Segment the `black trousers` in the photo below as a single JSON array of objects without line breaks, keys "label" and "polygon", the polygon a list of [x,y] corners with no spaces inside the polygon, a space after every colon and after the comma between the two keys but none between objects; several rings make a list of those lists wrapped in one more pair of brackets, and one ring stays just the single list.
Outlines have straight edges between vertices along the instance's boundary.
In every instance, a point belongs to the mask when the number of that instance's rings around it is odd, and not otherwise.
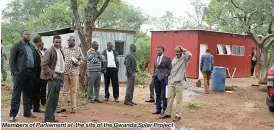
[{"label": "black trousers", "polygon": [[40,82],[40,87],[41,85],[40,90],[41,91],[40,96],[41,104],[45,106],[46,102],[46,94],[47,80],[45,80],[41,79]]},{"label": "black trousers", "polygon": [[119,88],[118,73],[118,69],[116,68],[107,68],[107,70],[105,74],[104,75],[105,91],[105,98],[109,98],[110,94],[109,92],[110,80],[112,83],[113,93],[113,97],[116,99],[120,98],[119,97]]},{"label": "black trousers", "polygon": [[40,78],[36,76],[35,83],[35,85],[32,92],[31,103],[31,108],[34,110],[39,110],[40,108],[40,100],[41,90],[40,92],[41,87],[41,83]]},{"label": "black trousers", "polygon": [[54,79],[52,79],[48,80],[48,93],[47,98],[45,111],[45,115],[44,122],[53,122],[55,121],[55,117],[54,114],[56,110],[59,98],[60,89],[62,86],[62,85],[64,78],[63,74],[57,74],[57,77]]},{"label": "black trousers", "polygon": [[25,71],[18,74],[13,75],[13,90],[12,94],[11,101],[10,117],[16,117],[18,113],[20,105],[21,95],[22,91],[23,93],[23,102],[24,112],[24,116],[30,116],[31,114],[31,98],[34,85],[35,78],[36,74],[34,72],[25,70]]},{"label": "black trousers", "polygon": [[253,76],[254,72],[255,65],[254,67],[252,64],[251,69],[251,76]]},{"label": "black trousers", "polygon": [[154,80],[153,77],[151,83],[149,87],[150,91],[150,100],[155,100],[154,94],[155,96],[154,92],[155,94],[154,90],[155,92],[154,81]]},{"label": "black trousers", "polygon": [[156,112],[161,112],[162,108],[164,112],[165,111],[167,107],[166,89],[166,86],[168,81],[167,80],[169,79],[165,78],[161,80],[160,80],[156,77],[155,76],[154,81],[156,96]]}]

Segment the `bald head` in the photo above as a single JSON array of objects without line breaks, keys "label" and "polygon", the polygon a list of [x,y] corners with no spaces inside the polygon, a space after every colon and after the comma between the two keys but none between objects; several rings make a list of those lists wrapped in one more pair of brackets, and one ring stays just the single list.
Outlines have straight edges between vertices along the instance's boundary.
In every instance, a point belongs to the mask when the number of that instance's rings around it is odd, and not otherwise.
[{"label": "bald head", "polygon": [[177,58],[180,58],[182,56],[183,48],[182,46],[178,45],[178,47],[177,45],[175,49]]},{"label": "bald head", "polygon": [[107,45],[107,49],[108,51],[112,51],[113,49],[113,44],[110,42],[108,42]]},{"label": "bald head", "polygon": [[75,45],[75,37],[71,35],[68,39],[68,46],[70,47],[74,47]]},{"label": "bald head", "polygon": [[91,45],[92,48],[97,51],[99,47],[99,45],[97,41],[93,41]]},{"label": "bald head", "polygon": [[130,47],[131,52],[136,52],[136,48],[135,44],[131,44]]}]

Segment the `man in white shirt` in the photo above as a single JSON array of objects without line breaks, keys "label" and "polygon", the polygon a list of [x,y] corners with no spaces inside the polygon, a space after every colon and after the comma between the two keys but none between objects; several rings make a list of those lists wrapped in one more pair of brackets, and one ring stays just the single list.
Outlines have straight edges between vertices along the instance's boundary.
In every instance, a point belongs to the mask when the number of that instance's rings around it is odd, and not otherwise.
[{"label": "man in white shirt", "polygon": [[119,66],[118,53],[114,50],[113,49],[113,44],[110,42],[108,42],[107,45],[107,49],[104,50],[102,54],[103,54],[106,59],[107,63],[107,70],[105,74],[104,73],[105,90],[105,101],[108,101],[110,96],[109,89],[110,81],[112,82],[113,94],[113,95],[115,102],[120,102],[118,101],[119,95],[119,87],[118,74]]},{"label": "man in white shirt", "polygon": [[44,122],[57,122],[59,121],[55,119],[54,113],[55,113],[58,102],[60,90],[60,87],[61,89],[64,78],[65,66],[65,58],[63,53],[61,49],[61,41],[62,41],[60,36],[54,36],[53,39],[53,46],[45,52],[45,54],[42,59],[41,68],[42,68],[41,75],[41,79],[48,80],[48,98],[46,102],[46,105]]}]

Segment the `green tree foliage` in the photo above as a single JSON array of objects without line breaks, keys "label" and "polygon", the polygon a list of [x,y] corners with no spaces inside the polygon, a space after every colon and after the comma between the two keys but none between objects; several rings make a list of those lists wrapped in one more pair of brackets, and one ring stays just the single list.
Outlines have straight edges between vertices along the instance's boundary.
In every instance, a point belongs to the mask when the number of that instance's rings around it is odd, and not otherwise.
[{"label": "green tree foliage", "polygon": [[274,1],[272,0],[266,0],[259,2],[256,0],[211,0],[209,6],[205,8],[204,13],[204,19],[207,24],[212,25],[217,30],[229,32],[240,33],[245,33],[249,31],[252,29],[257,33],[262,35],[266,35],[268,33],[268,29],[270,22],[273,18],[274,10]]},{"label": "green tree foliage", "polygon": [[104,28],[121,29],[134,30],[139,31],[141,27],[142,23],[143,25],[147,19],[142,13],[139,9],[129,5],[122,1],[112,1],[114,2],[110,2],[110,3],[106,9],[102,14],[97,20],[96,23],[96,27]]},{"label": "green tree foliage", "polygon": [[136,45],[136,57],[138,60],[137,64],[139,68],[143,68],[145,64],[149,63],[150,57],[150,46],[151,48],[150,44],[151,38],[146,34],[141,32],[138,34],[136,35],[140,35],[138,39],[137,39],[135,43]]},{"label": "green tree foliage", "polygon": [[[17,42],[20,38],[20,31],[26,29],[30,31],[34,36],[38,32],[53,30],[60,28],[68,27],[74,25],[74,22],[72,17],[71,4],[70,0],[14,0],[7,4],[2,13],[2,24],[1,28],[2,32],[2,39],[4,44],[6,48],[10,48],[11,44]],[[132,7],[125,3],[119,0],[112,0],[109,6],[103,13],[99,18],[97,22],[100,26],[97,27],[119,29],[134,30],[139,31],[142,24],[145,22],[146,18],[139,9]],[[87,0],[82,0],[78,1],[79,6],[79,12],[81,18],[84,14],[84,9],[87,4]]]},{"label": "green tree foliage", "polygon": [[[274,53],[273,49],[274,41],[274,0],[265,0],[258,2],[258,0],[211,0],[209,6],[205,8],[204,13],[204,20],[214,29],[222,31],[231,32],[237,33],[248,34],[252,36],[254,42],[261,51],[260,62],[261,67],[261,71],[260,77],[262,81],[266,76],[266,72],[272,65],[274,61]],[[262,35],[260,39],[259,35]]]}]

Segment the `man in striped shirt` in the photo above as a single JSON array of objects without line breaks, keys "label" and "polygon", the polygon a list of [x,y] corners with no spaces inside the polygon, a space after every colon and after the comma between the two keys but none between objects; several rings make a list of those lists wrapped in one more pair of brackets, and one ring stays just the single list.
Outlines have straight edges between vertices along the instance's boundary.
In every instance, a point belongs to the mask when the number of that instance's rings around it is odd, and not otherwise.
[{"label": "man in striped shirt", "polygon": [[98,51],[99,45],[96,41],[93,41],[92,44],[92,48],[89,49],[87,53],[87,65],[88,83],[88,99],[90,103],[95,103],[93,102],[102,103],[99,99],[99,94],[101,77],[101,73],[105,73],[106,69],[106,60],[104,56]]}]

